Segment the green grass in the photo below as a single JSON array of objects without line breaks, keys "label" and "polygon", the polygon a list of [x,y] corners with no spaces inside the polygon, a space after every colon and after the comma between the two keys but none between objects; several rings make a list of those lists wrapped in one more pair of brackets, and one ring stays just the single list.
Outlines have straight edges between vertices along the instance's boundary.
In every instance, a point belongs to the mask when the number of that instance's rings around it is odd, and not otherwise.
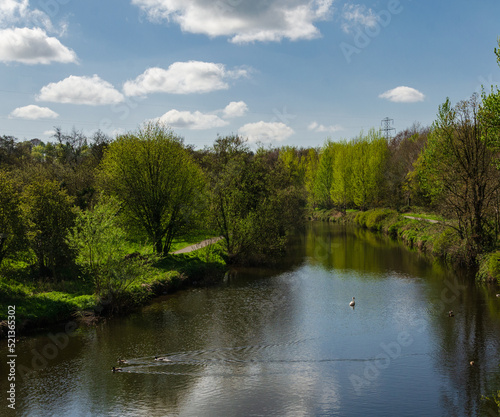
[{"label": "green grass", "polygon": [[[21,262],[7,262],[0,272],[0,322],[7,319],[8,306],[15,305],[18,329],[50,324],[71,318],[86,310],[101,312],[100,301],[93,293],[92,279],[84,277],[74,271],[67,271],[71,279],[59,280],[40,280],[33,277],[28,264]],[[155,296],[172,291],[194,282],[210,283],[218,281],[225,271],[222,243],[217,243],[192,252],[180,255],[170,255],[147,266],[148,271],[119,294],[112,306],[106,305],[105,309],[115,312],[128,310],[143,304]],[[182,248],[214,236],[211,232],[197,232],[176,241],[176,250]],[[152,252],[143,249],[138,242],[129,242],[128,248],[133,252],[140,252],[144,255]]]}]

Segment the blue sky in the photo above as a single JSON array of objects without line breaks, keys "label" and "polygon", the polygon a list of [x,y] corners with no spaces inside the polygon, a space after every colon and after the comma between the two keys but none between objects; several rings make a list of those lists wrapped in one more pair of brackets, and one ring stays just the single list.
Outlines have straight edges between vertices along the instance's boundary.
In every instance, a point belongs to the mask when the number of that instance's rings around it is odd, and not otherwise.
[{"label": "blue sky", "polygon": [[500,85],[500,72],[493,53],[500,31],[500,2],[496,0],[464,0],[432,2],[427,0],[354,1],[330,0],[0,0],[0,135],[12,135],[20,139],[40,138],[48,141],[55,125],[68,132],[74,127],[89,135],[98,129],[113,135],[135,130],[144,122],[158,119],[167,124],[188,143],[200,148],[212,144],[217,135],[240,134],[250,141],[273,145],[320,146],[327,139],[349,139],[372,127],[379,128],[384,117],[391,117],[397,132],[418,122],[425,126],[433,122],[439,105],[448,97],[454,102],[468,97],[482,85]]}]

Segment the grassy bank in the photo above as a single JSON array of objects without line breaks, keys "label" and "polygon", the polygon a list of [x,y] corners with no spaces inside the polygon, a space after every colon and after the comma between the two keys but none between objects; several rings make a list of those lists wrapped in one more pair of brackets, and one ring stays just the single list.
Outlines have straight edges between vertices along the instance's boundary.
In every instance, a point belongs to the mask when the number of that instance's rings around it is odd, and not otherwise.
[{"label": "grassy bank", "polygon": [[[408,246],[454,264],[462,264],[466,262],[467,256],[467,247],[453,227],[453,222],[445,219],[438,215],[420,212],[402,213],[389,209],[373,209],[366,211],[348,211],[345,216],[335,210],[315,210],[310,212],[307,217],[310,220],[351,223],[375,231],[383,232],[400,241]],[[500,282],[500,250],[481,255],[478,260],[478,266],[477,280],[481,281]]]},{"label": "grassy bank", "polygon": [[[19,334],[30,329],[39,328],[60,322],[71,320],[94,321],[97,317],[124,313],[145,304],[154,297],[172,292],[187,285],[209,284],[217,281],[225,274],[225,265],[221,255],[221,244],[215,244],[190,253],[179,255],[170,255],[162,259],[157,259],[149,254],[141,255],[147,272],[130,277],[119,283],[115,283],[113,291],[108,291],[100,296],[95,295],[91,277],[80,276],[67,280],[49,280],[41,281],[33,277],[28,266],[22,263],[6,264],[1,271],[0,280],[0,329],[6,325],[8,306],[15,306],[16,316],[16,332]],[[176,243],[174,247],[177,250],[195,243],[208,236],[204,235],[194,235]]]}]

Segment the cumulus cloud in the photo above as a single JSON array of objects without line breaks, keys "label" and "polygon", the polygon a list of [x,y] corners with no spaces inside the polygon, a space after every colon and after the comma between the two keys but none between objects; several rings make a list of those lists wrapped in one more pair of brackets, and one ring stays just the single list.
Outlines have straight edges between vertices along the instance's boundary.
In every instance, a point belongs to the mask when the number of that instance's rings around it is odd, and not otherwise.
[{"label": "cumulus cloud", "polygon": [[314,23],[330,18],[333,0],[285,0],[249,1],[165,0],[132,0],[132,4],[138,6],[146,13],[150,20],[157,22],[165,21],[178,23],[183,31],[207,35],[211,37],[226,36],[234,43],[243,43],[259,41],[279,41],[285,38],[292,40],[319,38],[320,32]]},{"label": "cumulus cloud", "polygon": [[203,93],[230,88],[225,80],[238,78],[248,75],[248,71],[244,69],[227,70],[223,64],[197,61],[190,61],[186,62],[177,62],[172,64],[166,69],[155,67],[147,69],[143,74],[139,75],[136,79],[125,82],[123,89],[124,93],[129,96],[136,96],[159,92],[178,94]]},{"label": "cumulus cloud", "polygon": [[29,0],[2,0],[0,3],[0,27],[5,28],[16,26],[35,27],[42,27],[49,31],[54,31],[55,29],[49,16],[45,13],[37,9],[31,9],[29,6]]},{"label": "cumulus cloud", "polygon": [[25,28],[16,28],[12,29],[6,29],[0,30],[0,61],[7,62],[18,62],[26,64],[48,64],[52,62],[57,62],[66,63],[77,62],[77,57],[74,51],[61,44],[59,40],[54,37],[50,37],[43,29],[37,28],[33,29]]},{"label": "cumulus cloud", "polygon": [[93,75],[93,77],[79,76],[71,76],[61,81],[55,83],[51,83],[41,89],[40,93],[37,97],[37,101],[45,101],[63,103],[94,105],[102,105],[118,103],[124,101],[124,96],[109,83],[103,80],[98,75]]},{"label": "cumulus cloud", "polygon": [[329,132],[331,133],[343,130],[343,127],[339,125],[333,125],[327,126],[320,124],[315,121],[308,126],[308,129],[317,132]]},{"label": "cumulus cloud", "polygon": [[343,30],[347,33],[351,32],[353,28],[361,26],[364,27],[373,28],[377,25],[378,17],[371,9],[367,9],[366,6],[362,5],[346,4],[344,6],[342,16],[343,22],[341,26]]},{"label": "cumulus cloud", "polygon": [[196,130],[202,130],[225,126],[229,123],[223,120],[216,115],[210,114],[205,114],[198,111],[193,112],[185,111],[179,111],[175,109],[169,111],[157,119],[156,120],[160,122],[176,128],[182,128]]},{"label": "cumulus cloud", "polygon": [[254,143],[256,142],[269,143],[276,141],[284,141],[294,133],[295,133],[293,129],[281,122],[267,122],[259,121],[261,122],[245,124],[238,130],[238,134],[243,137],[247,138],[249,142]]},{"label": "cumulus cloud", "polygon": [[9,116],[9,118],[20,118],[24,119],[33,120],[48,118],[56,118],[60,116],[48,107],[42,107],[35,105],[27,105],[29,106],[20,107],[13,110]]},{"label": "cumulus cloud", "polygon": [[387,91],[379,95],[379,98],[383,98],[393,102],[402,103],[410,103],[422,101],[424,100],[425,96],[424,94],[413,88],[405,86],[400,86],[393,89]]},{"label": "cumulus cloud", "polygon": [[223,116],[227,118],[231,118],[240,117],[244,115],[248,110],[248,106],[247,105],[244,101],[240,101],[236,102],[232,101],[234,102],[230,102],[224,109],[223,112]]}]

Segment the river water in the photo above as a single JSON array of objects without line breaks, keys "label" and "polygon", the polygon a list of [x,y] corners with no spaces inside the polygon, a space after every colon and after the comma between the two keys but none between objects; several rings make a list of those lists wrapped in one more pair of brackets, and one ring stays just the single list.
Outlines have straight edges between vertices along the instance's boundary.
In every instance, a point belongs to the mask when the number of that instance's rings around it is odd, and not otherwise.
[{"label": "river water", "polygon": [[[111,319],[94,327],[73,328],[73,324],[20,338],[16,346],[16,413],[11,413],[4,398],[0,415],[33,416],[431,416],[464,416],[489,415],[479,398],[500,387],[500,298],[495,297],[495,288],[474,285],[466,274],[444,268],[382,236],[364,230],[314,222],[292,243],[288,258],[275,268],[250,268],[233,271],[220,286],[185,290],[158,299],[151,305],[124,318]],[[121,373],[110,372],[119,357],[126,360]],[[6,342],[2,341],[0,349],[4,369],[7,355]],[[1,391],[5,393],[9,388],[2,370]],[[154,356],[166,357],[169,361],[155,361]],[[348,305],[354,295],[356,303],[354,309]],[[451,309],[455,317],[447,317]]]}]

